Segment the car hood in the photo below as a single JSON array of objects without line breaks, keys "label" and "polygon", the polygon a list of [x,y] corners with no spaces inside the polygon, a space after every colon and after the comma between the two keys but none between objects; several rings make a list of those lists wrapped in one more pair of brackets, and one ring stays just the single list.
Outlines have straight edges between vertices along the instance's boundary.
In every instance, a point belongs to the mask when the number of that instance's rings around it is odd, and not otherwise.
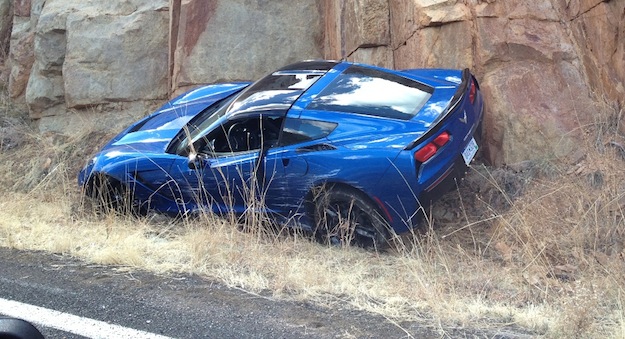
[{"label": "car hood", "polygon": [[149,153],[164,153],[167,146],[180,129],[176,128],[177,129],[162,129],[144,130],[128,133],[109,145],[103,149],[103,152],[113,150],[130,152]]},{"label": "car hood", "polygon": [[162,168],[167,168],[172,161],[174,156],[165,154],[165,150],[171,139],[177,134],[178,130],[174,129],[172,130],[155,130],[139,131],[128,133],[122,136],[115,141],[110,143],[91,159],[80,172],[78,178],[79,184],[82,185],[86,182],[93,172],[105,172],[109,175],[113,176],[120,180],[124,178],[124,168],[130,165],[137,168],[148,169],[153,167]]},{"label": "car hood", "polygon": [[[124,139],[121,144],[137,143],[144,139],[149,143],[153,143],[166,137],[172,138],[186,123],[209,106],[235,92],[247,87],[249,83],[243,82],[238,83],[231,83],[208,85],[188,92],[166,103],[155,112],[138,121],[120,133],[110,141],[104,148],[110,147]],[[173,136],[171,131],[175,131]]]}]

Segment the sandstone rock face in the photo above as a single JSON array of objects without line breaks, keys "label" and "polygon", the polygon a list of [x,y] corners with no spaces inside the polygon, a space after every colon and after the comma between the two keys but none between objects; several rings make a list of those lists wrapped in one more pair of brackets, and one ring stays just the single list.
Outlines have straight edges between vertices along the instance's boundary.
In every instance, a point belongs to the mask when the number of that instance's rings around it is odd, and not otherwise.
[{"label": "sandstone rock face", "polygon": [[34,53],[33,49],[34,45],[35,28],[39,14],[45,0],[23,0],[13,2],[13,15],[12,30],[10,38],[9,54],[9,58],[6,64],[8,75],[8,90],[9,96],[17,101],[23,101],[26,87],[34,61]]},{"label": "sandstone rock face", "polygon": [[32,5],[31,0],[15,0],[14,3],[14,10],[15,16],[24,17],[30,17],[31,9]]},{"label": "sandstone rock face", "polygon": [[114,128],[135,119],[166,99],[190,87],[225,80],[250,80],[291,62],[313,58],[344,59],[398,69],[423,67],[470,68],[480,81],[487,105],[484,126],[486,156],[496,165],[513,163],[528,159],[565,156],[573,150],[581,127],[593,122],[605,101],[617,112],[625,107],[625,0],[542,0],[533,2],[518,0],[275,0],[159,0],[81,1],[59,0],[0,0],[0,39],[10,39],[4,74],[11,98],[25,101],[43,130],[69,131],[97,119],[99,124]]},{"label": "sandstone rock face", "polygon": [[12,4],[10,0],[0,0],[0,90],[7,90],[9,71],[7,67],[6,62],[9,53],[11,29],[12,29],[13,13]]},{"label": "sandstone rock face", "polygon": [[[466,0],[398,0],[387,2],[391,40],[387,44],[377,37],[362,34],[358,28],[371,20],[361,16],[348,15],[354,6],[333,5],[326,8],[327,16],[326,30],[332,34],[326,41],[326,58],[345,58],[399,69],[424,67],[471,68],[480,81],[487,105],[485,121],[486,156],[496,165],[519,162],[526,159],[562,157],[572,152],[581,126],[590,123],[599,108],[596,93],[608,92],[611,100],[624,104],[623,85],[625,38],[625,0],[550,0],[530,2],[518,0]],[[377,14],[369,13],[368,18],[386,15],[386,9],[379,8]],[[359,36],[355,47],[352,40],[346,37]]]},{"label": "sandstone rock face", "polygon": [[580,45],[580,49],[586,53],[581,54],[583,65],[590,82],[590,86],[598,92],[605,94],[608,99],[620,103],[620,107],[625,107],[625,1],[576,0],[560,1],[561,10],[566,19],[571,21],[573,34]]},{"label": "sandstone rock face", "polygon": [[41,120],[43,126],[52,129],[69,127],[68,123],[54,124],[55,120],[61,121],[63,116],[68,114],[68,109],[110,110],[124,102],[133,102],[134,111],[118,115],[119,125],[126,124],[145,113],[154,106],[154,101],[161,101],[168,96],[167,78],[168,58],[167,49],[168,5],[165,0],[151,2],[130,0],[118,2],[84,1],[77,3],[59,0],[48,0],[37,19],[34,47],[35,61],[30,74],[25,96],[32,117]]},{"label": "sandstone rock face", "polygon": [[[127,3],[120,8],[101,9],[101,1],[94,2],[99,7],[97,11],[83,10],[75,12],[67,17],[66,51],[62,69],[65,91],[65,100],[68,107],[75,108],[97,104],[125,101],[143,101],[161,100],[167,97],[168,39],[168,22],[167,1],[158,1]],[[54,52],[49,59],[53,64],[62,57]]]},{"label": "sandstone rock face", "polygon": [[390,47],[391,31],[389,19],[390,11],[389,2],[384,0],[359,0],[337,1],[326,0],[324,5],[325,13],[325,57],[329,59],[343,59],[373,64],[387,68],[393,64],[393,53]]},{"label": "sandstone rock face", "polygon": [[473,46],[471,13],[466,4],[455,1],[441,1],[423,0],[419,1],[403,0],[398,2],[391,2],[391,20],[393,40],[392,45],[394,52],[394,67],[401,69],[405,68],[430,67],[463,68],[473,64]]},{"label": "sandstone rock face", "polygon": [[9,91],[14,100],[24,100],[28,105],[31,117],[39,122],[40,129],[69,131],[87,122],[89,116],[98,116],[100,120],[109,118],[110,113],[117,113],[105,127],[115,128],[125,124],[148,112],[172,95],[189,87],[224,80],[255,79],[284,64],[310,58],[321,58],[323,49],[322,8],[318,0],[284,1],[237,1],[127,0],[107,2],[95,0],[76,1],[60,0],[1,0],[12,6],[11,23],[13,27],[8,72]]},{"label": "sandstone rock face", "polygon": [[[594,102],[583,75],[579,68],[580,61],[573,43],[567,33],[567,27],[560,23],[555,8],[544,3],[528,4],[518,1],[507,1],[483,5],[476,8],[476,34],[478,42],[475,58],[479,61],[484,94],[489,106],[484,125],[489,159],[496,164],[519,162],[530,157],[561,157],[573,152],[579,127],[589,122],[588,112],[593,110]],[[506,17],[499,13],[509,13]]]},{"label": "sandstone rock face", "polygon": [[204,1],[200,0],[173,0],[171,8],[172,24],[171,30],[173,51],[172,62],[172,85],[174,90],[218,80],[247,80],[259,78],[269,71],[302,59],[322,58],[322,45],[323,41],[321,8],[317,0],[267,1],[229,0]]}]

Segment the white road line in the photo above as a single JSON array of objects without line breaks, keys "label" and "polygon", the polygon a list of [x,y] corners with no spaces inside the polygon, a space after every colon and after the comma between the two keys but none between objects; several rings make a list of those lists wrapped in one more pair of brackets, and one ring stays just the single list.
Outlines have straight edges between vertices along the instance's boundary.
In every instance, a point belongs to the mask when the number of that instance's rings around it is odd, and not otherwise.
[{"label": "white road line", "polygon": [[0,298],[0,314],[25,320],[35,324],[79,335],[90,338],[127,338],[164,339],[169,337],[124,327],[92,319],[77,316],[50,309]]}]

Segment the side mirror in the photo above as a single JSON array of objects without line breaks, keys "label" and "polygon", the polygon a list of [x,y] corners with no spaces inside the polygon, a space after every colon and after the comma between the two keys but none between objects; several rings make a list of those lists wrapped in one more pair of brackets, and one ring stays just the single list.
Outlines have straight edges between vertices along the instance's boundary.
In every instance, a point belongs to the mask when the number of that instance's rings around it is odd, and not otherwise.
[{"label": "side mirror", "polygon": [[0,338],[33,339],[44,339],[44,337],[38,329],[30,323],[24,320],[14,318],[6,317],[0,317]]},{"label": "side mirror", "polygon": [[193,170],[201,169],[205,167],[206,165],[206,157],[203,155],[195,153],[190,153],[188,157],[188,167]]}]

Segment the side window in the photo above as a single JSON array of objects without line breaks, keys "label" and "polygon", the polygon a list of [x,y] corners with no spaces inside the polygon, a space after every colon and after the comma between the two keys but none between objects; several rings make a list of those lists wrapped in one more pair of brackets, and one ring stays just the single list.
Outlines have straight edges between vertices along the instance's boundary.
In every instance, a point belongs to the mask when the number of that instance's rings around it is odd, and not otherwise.
[{"label": "side window", "polygon": [[337,124],[335,123],[314,120],[286,118],[283,129],[282,138],[280,144],[284,146],[295,144],[318,139],[325,137],[331,133],[336,128]]},{"label": "side window", "polygon": [[257,115],[253,116],[226,121],[204,137],[199,140],[195,147],[200,154],[212,154],[216,155],[259,150],[263,145],[275,146],[278,140],[280,128],[283,118],[279,116],[270,116]]}]

